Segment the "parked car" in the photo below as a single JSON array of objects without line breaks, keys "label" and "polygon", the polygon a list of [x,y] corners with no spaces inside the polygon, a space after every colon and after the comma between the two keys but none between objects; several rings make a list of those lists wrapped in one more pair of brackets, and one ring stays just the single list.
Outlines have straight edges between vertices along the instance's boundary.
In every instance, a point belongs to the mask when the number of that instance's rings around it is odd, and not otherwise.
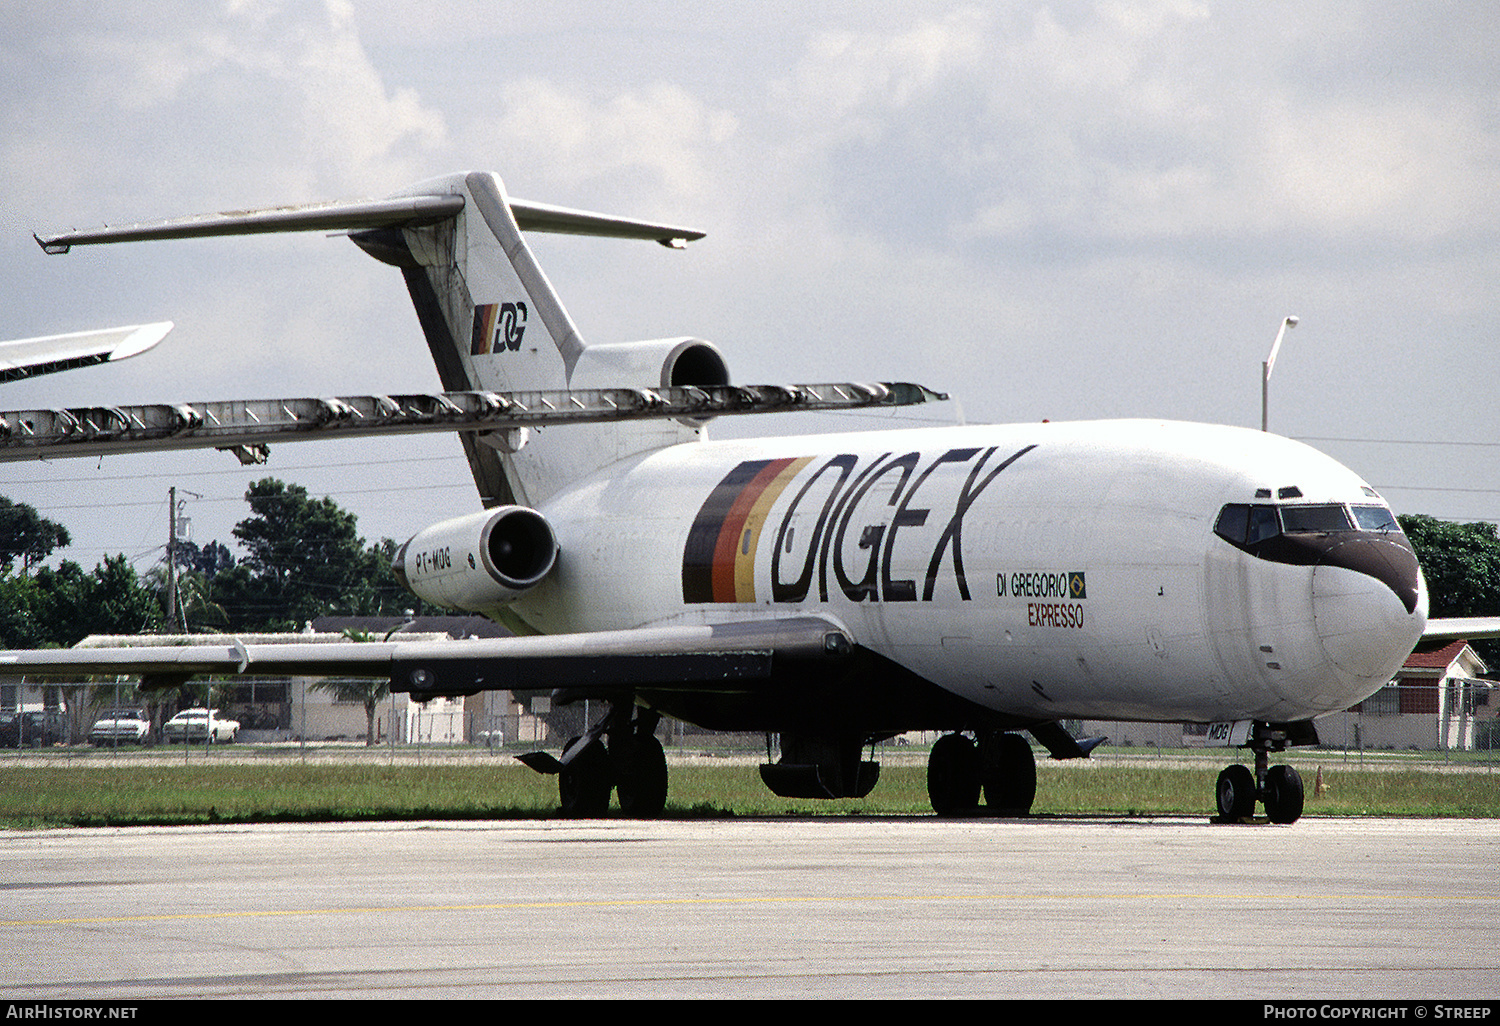
[{"label": "parked car", "polygon": [[240,728],[238,721],[221,717],[219,710],[208,710],[198,707],[184,710],[178,713],[162,727],[163,738],[169,743],[202,742],[212,733],[213,743],[228,743],[234,741]]},{"label": "parked car", "polygon": [[35,747],[60,743],[66,740],[66,732],[60,715],[50,712],[38,711],[10,712],[0,713],[0,747],[17,748],[28,746]]},{"label": "parked car", "polygon": [[103,711],[90,729],[89,740],[93,746],[104,746],[122,744],[145,745],[149,739],[151,724],[145,710],[138,708],[116,708]]}]

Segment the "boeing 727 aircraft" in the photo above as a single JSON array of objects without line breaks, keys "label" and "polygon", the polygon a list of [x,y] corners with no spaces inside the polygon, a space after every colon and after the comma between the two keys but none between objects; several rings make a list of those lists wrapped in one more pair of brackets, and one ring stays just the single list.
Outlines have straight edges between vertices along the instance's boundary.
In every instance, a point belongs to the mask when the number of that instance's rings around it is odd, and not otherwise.
[{"label": "boeing 727 aircraft", "polygon": [[[1355,704],[1388,683],[1428,627],[1426,588],[1415,556],[1386,503],[1359,475],[1307,446],[1257,430],[1155,421],[1049,423],[709,441],[706,422],[722,412],[799,408],[827,396],[862,403],[916,401],[929,393],[900,384],[738,389],[718,348],[693,338],[587,345],[523,241],[523,229],[648,239],[679,247],[700,233],[510,199],[496,174],[473,172],[426,181],[385,200],[288,207],[40,236],[49,253],[91,243],[298,230],[345,231],[363,251],[401,270],[448,397],[425,425],[459,432],[485,509],[418,530],[396,558],[404,584],[427,601],[492,617],[517,632],[513,639],[246,646],[235,639],[178,648],[0,653],[12,671],[138,674],[155,683],[211,672],[385,675],[416,698],[550,686],[557,702],[590,698],[609,711],[559,753],[525,756],[532,768],[559,774],[562,807],[578,815],[602,814],[614,790],[627,813],[654,815],[667,800],[667,766],[654,730],[663,715],[719,730],[776,734],[781,757],[760,767],[764,782],[779,795],[835,798],[868,794],[879,774],[866,748],[908,730],[943,732],[929,759],[929,793],[938,813],[1027,812],[1036,792],[1031,735],[1056,758],[1084,758],[1099,739],[1074,739],[1062,720],[1107,719],[1209,723],[1212,741],[1251,749],[1255,768],[1232,764],[1220,776],[1215,800],[1221,817],[1296,821],[1304,804],[1296,770],[1269,764],[1272,752],[1317,741],[1313,718]],[[146,408],[94,425],[87,410],[43,449],[3,450],[6,459],[163,447],[255,444],[212,434],[224,417],[184,403],[153,428]],[[328,400],[277,438],[369,428],[403,403]]]}]

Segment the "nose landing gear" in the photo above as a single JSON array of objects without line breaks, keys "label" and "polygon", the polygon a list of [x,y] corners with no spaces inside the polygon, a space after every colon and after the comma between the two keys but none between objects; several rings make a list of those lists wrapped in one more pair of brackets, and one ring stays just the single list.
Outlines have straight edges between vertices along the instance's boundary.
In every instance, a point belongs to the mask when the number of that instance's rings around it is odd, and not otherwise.
[{"label": "nose landing gear", "polygon": [[1252,819],[1257,799],[1263,804],[1267,818],[1271,823],[1291,824],[1301,817],[1304,805],[1304,790],[1300,774],[1289,765],[1269,766],[1269,753],[1283,751],[1288,745],[1288,733],[1269,724],[1255,723],[1246,746],[1251,748],[1255,756],[1255,771],[1238,764],[1226,767],[1219,775],[1216,786],[1217,822],[1243,822]]}]

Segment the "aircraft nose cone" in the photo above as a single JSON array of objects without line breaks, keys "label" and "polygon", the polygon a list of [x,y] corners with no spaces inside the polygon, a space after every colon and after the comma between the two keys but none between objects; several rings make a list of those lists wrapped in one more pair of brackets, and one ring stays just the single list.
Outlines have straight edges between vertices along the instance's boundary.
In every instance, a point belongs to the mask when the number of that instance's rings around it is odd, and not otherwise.
[{"label": "aircraft nose cone", "polygon": [[1327,551],[1313,570],[1313,606],[1317,635],[1332,664],[1357,681],[1384,683],[1394,675],[1421,636],[1427,620],[1427,594],[1415,556],[1407,546],[1375,538],[1354,538]]}]

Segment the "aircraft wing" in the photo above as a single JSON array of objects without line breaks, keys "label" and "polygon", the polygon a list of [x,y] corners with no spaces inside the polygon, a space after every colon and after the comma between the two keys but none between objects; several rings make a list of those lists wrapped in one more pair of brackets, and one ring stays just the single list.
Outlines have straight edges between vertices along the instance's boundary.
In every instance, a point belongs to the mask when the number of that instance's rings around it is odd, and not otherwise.
[{"label": "aircraft wing", "polygon": [[1423,632],[1423,641],[1446,641],[1500,638],[1500,617],[1466,617],[1453,618],[1429,619]]},{"label": "aircraft wing", "polygon": [[0,462],[202,448],[234,451],[244,463],[262,462],[269,442],[442,432],[494,433],[509,428],[638,419],[696,418],[792,411],[824,411],[913,405],[948,397],[912,383],[849,383],[790,385],[733,385],[538,391],[502,393],[476,392],[245,400],[27,410],[0,412]]},{"label": "aircraft wing", "polygon": [[128,358],[148,350],[161,341],[173,326],[171,322],[156,323],[0,342],[0,382],[11,381]]},{"label": "aircraft wing", "polygon": [[567,689],[578,697],[613,694],[636,686],[718,692],[746,691],[769,679],[778,660],[840,660],[853,653],[853,639],[839,623],[823,617],[798,617],[708,625],[675,625],[593,633],[434,641],[244,643],[231,636],[200,636],[185,646],[181,637],[160,639],[166,644],[123,648],[91,647],[0,652],[0,672],[44,676],[138,676],[146,686],[175,686],[195,675],[236,675],[248,672],[284,676],[340,676],[390,678],[393,690],[425,698],[490,690]]}]

